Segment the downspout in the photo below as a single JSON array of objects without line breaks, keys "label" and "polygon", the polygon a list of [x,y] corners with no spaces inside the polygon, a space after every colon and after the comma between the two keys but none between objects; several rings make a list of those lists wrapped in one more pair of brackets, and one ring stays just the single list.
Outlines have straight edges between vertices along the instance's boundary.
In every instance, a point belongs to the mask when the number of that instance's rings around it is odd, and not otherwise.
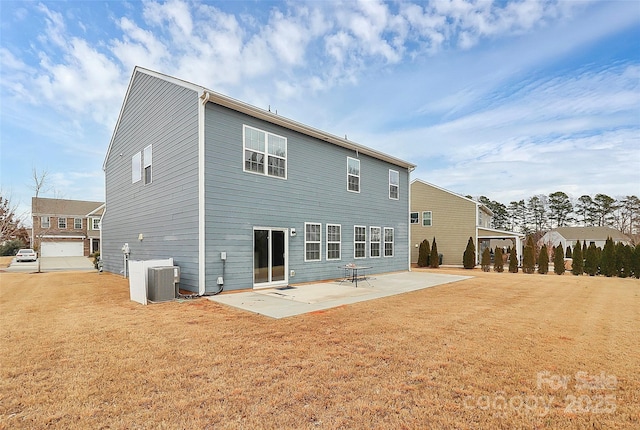
[{"label": "downspout", "polygon": [[210,98],[210,92],[204,91],[201,97],[202,101],[198,106],[198,269],[198,291],[199,295],[204,295],[206,288],[206,272],[205,267],[206,263],[205,230],[206,226],[205,217],[205,121],[205,107]]},{"label": "downspout", "polygon": [[[406,220],[408,228],[408,257],[407,255],[408,263],[408,269],[411,273],[411,265],[412,243],[412,237],[411,233],[412,231],[412,227],[409,216]],[[407,182],[408,196],[407,209],[406,213],[410,215],[411,209],[411,180],[410,176],[414,168],[408,167],[407,169],[408,173]]]}]

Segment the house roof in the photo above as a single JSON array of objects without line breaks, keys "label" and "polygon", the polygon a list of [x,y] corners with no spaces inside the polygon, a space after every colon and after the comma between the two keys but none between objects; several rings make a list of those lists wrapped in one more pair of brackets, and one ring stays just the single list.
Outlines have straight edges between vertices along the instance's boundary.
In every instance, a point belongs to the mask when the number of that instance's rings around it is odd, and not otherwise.
[{"label": "house roof", "polygon": [[474,200],[462,195],[438,186],[420,179],[415,179],[411,181],[411,185],[416,182],[426,186],[432,187],[436,189],[446,193],[474,204],[479,207],[485,212],[492,216],[493,216],[493,212],[485,205],[478,201]]},{"label": "house roof", "polygon": [[550,231],[555,231],[567,240],[601,240],[603,241],[610,237],[615,241],[630,241],[629,237],[617,230],[609,227],[559,227]]},{"label": "house roof", "polygon": [[101,207],[105,206],[103,202],[87,201],[32,197],[32,215],[35,216],[44,215],[84,217],[91,215],[98,215],[102,211]]},{"label": "house roof", "polygon": [[268,111],[240,101],[195,84],[157,72],[136,66],[133,73],[121,110],[103,165],[104,170],[112,145],[133,81],[138,73],[143,73],[193,90],[199,93],[200,100],[204,103],[211,102],[245,114],[286,128],[333,144],[363,154],[379,159],[410,170],[414,169],[416,165],[349,140],[322,131]]}]

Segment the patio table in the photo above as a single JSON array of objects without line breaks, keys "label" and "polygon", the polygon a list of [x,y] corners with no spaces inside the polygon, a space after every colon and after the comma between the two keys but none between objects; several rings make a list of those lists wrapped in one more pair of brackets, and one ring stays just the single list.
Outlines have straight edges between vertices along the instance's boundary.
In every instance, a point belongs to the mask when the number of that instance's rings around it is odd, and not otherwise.
[{"label": "patio table", "polygon": [[[347,264],[338,268],[344,269],[346,274],[350,272],[350,276],[345,276],[341,283],[345,281],[349,281],[356,284],[355,285],[357,289],[358,283],[359,278],[367,282],[365,271],[372,268],[371,266],[359,266],[352,264]],[[358,273],[359,271],[362,272],[361,277]]]}]

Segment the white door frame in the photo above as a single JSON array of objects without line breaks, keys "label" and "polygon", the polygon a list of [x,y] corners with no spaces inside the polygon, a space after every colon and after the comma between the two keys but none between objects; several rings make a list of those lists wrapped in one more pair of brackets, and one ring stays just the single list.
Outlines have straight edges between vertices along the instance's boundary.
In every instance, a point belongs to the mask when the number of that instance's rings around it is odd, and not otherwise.
[{"label": "white door frame", "polygon": [[[252,239],[253,267],[252,275],[253,281],[253,288],[256,289],[269,288],[288,285],[289,271],[288,272],[289,254],[289,228],[254,226]],[[269,232],[268,251],[268,274],[269,280],[266,282],[255,283],[255,269],[256,265],[255,258],[255,235],[256,231],[261,231],[263,230]],[[284,236],[284,280],[271,281],[273,266],[272,245],[272,231],[282,232]]]}]

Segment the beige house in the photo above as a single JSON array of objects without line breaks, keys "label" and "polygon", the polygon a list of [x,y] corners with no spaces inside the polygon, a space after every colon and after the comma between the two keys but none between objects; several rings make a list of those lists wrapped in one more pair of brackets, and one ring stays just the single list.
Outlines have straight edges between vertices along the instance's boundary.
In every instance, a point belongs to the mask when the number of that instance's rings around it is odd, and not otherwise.
[{"label": "beige house", "polygon": [[592,242],[597,247],[603,248],[608,237],[611,237],[614,243],[621,242],[626,245],[632,244],[630,238],[614,228],[601,226],[595,226],[591,227],[558,227],[546,233],[539,241],[539,246],[545,245],[554,247],[561,243],[564,249],[568,246],[574,247],[577,242],[584,242],[589,246]]},{"label": "beige house", "polygon": [[100,222],[105,206],[103,202],[42,198],[32,197],[32,246],[39,251],[39,255],[43,257],[66,256],[88,256],[100,250]]},{"label": "beige house", "polygon": [[490,228],[493,214],[488,208],[479,202],[421,180],[417,179],[411,182],[411,211],[410,215],[411,243],[411,263],[417,263],[419,244],[426,238],[431,245],[434,236],[436,240],[439,254],[443,255],[441,264],[461,266],[463,262],[463,256],[469,237],[472,237],[476,246],[476,262],[486,247],[490,247],[497,240],[505,240],[521,254],[523,234]]}]

